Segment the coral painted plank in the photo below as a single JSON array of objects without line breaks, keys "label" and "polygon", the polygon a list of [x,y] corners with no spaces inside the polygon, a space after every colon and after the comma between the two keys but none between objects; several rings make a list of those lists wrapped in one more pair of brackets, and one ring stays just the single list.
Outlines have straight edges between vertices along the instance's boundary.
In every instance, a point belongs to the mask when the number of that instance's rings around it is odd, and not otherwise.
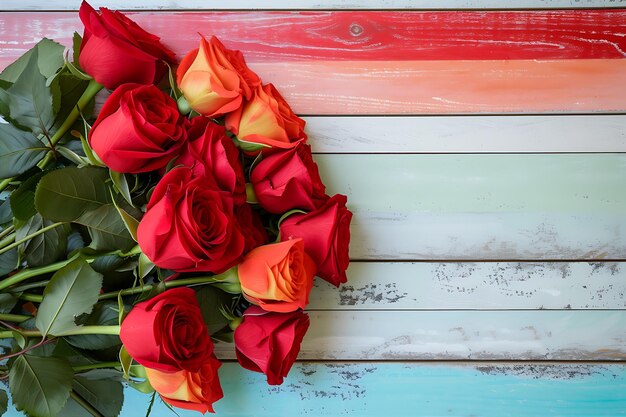
[{"label": "coral painted plank", "polygon": [[[240,12],[134,13],[130,16],[148,30],[161,37],[180,55],[197,46],[198,32],[208,35],[214,34],[222,38],[227,46],[242,50],[249,62],[308,60],[428,60],[593,59],[624,58],[626,51],[626,38],[620,35],[626,25],[626,10],[561,10],[557,11],[490,11],[486,12],[466,11],[364,11]],[[72,32],[83,31],[76,13],[5,13],[0,18],[1,58],[16,56],[37,38],[47,35],[69,46]]]},{"label": "coral painted plank", "polygon": [[348,282],[337,288],[320,279],[316,279],[307,310],[407,310],[484,309],[497,310],[520,309],[626,309],[626,263],[620,262],[522,262],[518,263],[502,262],[458,262],[452,263],[412,262],[352,262],[348,269]]},{"label": "coral painted plank", "polygon": [[626,152],[626,115],[501,116],[391,116],[369,117],[334,116],[306,117],[306,128],[313,151],[317,153],[374,153],[378,152],[409,153],[521,153],[544,152],[565,153],[588,152]]},{"label": "coral painted plank", "polygon": [[[378,311],[361,310],[357,311],[310,311],[311,324],[302,344],[299,358],[315,360],[596,360],[626,361],[626,310],[597,310],[447,311]],[[217,357],[224,359],[235,359],[234,345],[219,342],[215,347]]]},{"label": "coral painted plank", "polygon": [[398,154],[381,155],[327,154],[316,156],[322,178],[326,179],[329,194],[342,193],[349,195],[349,205],[355,214],[352,225],[351,255],[353,259],[438,260],[513,260],[626,259],[626,165],[626,154],[550,154],[454,155],[438,154],[432,155]]}]

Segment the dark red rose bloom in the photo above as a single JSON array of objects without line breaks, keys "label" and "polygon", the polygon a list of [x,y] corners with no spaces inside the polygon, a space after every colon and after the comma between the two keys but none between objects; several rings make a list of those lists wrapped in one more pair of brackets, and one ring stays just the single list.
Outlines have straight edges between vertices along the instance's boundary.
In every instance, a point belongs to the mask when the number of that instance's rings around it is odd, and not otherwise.
[{"label": "dark red rose bloom", "polygon": [[79,58],[79,63],[83,70],[93,77],[97,82],[112,90],[125,83],[153,84],[158,82],[166,72],[167,67],[164,62],[174,65],[176,61],[174,53],[161,44],[158,37],[147,32],[123,14],[117,11],[101,8],[99,13],[83,0],[78,14],[84,26],[84,31]]},{"label": "dark red rose bloom", "polygon": [[191,120],[191,125],[188,131],[188,141],[176,163],[194,168],[195,173],[212,177],[221,190],[230,192],[238,205],[244,203],[246,199],[246,187],[243,168],[239,150],[233,142],[227,135],[224,127],[215,123],[204,117],[196,117]]},{"label": "dark red rose bloom", "polygon": [[282,384],[284,378],[288,373],[297,357],[302,340],[309,326],[309,318],[301,309],[288,313],[267,312],[256,306],[251,306],[245,311],[242,323],[236,328],[234,336],[237,358],[242,367],[252,371],[264,373],[267,377],[268,384],[273,385]]},{"label": "dark red rose bloom", "polygon": [[312,158],[310,146],[302,143],[294,148],[273,153],[265,157],[252,169],[251,180],[256,197],[261,206],[269,212],[279,214],[294,209],[313,210],[323,204],[328,198],[325,192],[325,187],[319,175],[317,166]]},{"label": "dark red rose bloom", "polygon": [[280,225],[281,240],[287,240],[300,237],[304,240],[305,252],[314,260],[318,267],[317,275],[336,286],[347,281],[346,272],[349,262],[350,225],[352,214],[346,207],[347,197],[342,195],[335,195],[314,211],[307,214],[296,213],[285,219]]},{"label": "dark red rose bloom", "polygon": [[130,356],[143,366],[166,372],[176,372],[184,369],[194,372],[198,371],[211,356],[213,351],[213,345],[202,317],[201,311],[193,290],[188,288],[174,288],[166,291],[149,300],[136,304],[122,322],[120,333],[120,338]]},{"label": "dark red rose bloom", "polygon": [[153,85],[125,84],[115,90],[105,103],[89,134],[89,143],[100,159],[112,170],[123,173],[141,173],[155,170],[165,167],[178,153],[186,139],[185,125],[186,119],[180,115],[175,101],[166,94]]},{"label": "dark red rose bloom", "polygon": [[245,239],[236,220],[232,195],[219,189],[211,179],[201,175],[194,175],[193,169],[186,167],[177,167],[168,172],[159,182],[155,188],[147,206],[147,210],[138,227],[138,242],[144,254],[157,266],[179,272],[203,271],[221,273],[238,263],[242,258],[245,246]]}]

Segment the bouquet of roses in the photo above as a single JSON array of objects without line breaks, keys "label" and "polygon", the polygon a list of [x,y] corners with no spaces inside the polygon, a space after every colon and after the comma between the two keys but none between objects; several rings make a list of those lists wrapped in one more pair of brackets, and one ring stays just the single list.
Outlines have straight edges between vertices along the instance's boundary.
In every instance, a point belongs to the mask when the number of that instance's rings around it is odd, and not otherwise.
[{"label": "bouquet of roses", "polygon": [[[304,312],[315,275],[337,286],[347,278],[350,213],[343,195],[328,196],[307,142],[303,123],[271,84],[264,84],[247,66],[241,53],[225,48],[217,38],[200,38],[200,45],[178,63],[173,52],[121,13],[102,8],[99,13],[84,2],[79,10],[84,36],[74,35],[73,58],[56,42],[44,39],[0,74],[0,219],[0,378],[7,383],[14,405],[32,416],[78,415],[113,416],[120,414],[124,384],[159,397],[171,406],[206,412],[213,411],[213,403],[222,397],[213,342],[234,342],[238,362],[245,368],[266,374],[268,384],[281,384],[295,360],[310,320]],[[0,390],[0,410],[7,410],[7,391]],[[106,97],[103,105],[96,111],[96,95]]]}]

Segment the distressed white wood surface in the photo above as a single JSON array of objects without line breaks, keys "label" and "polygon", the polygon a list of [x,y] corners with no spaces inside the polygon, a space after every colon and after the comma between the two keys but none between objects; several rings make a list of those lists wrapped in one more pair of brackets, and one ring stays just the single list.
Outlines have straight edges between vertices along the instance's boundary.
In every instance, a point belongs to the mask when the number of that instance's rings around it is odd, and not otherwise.
[{"label": "distressed white wood surface", "polygon": [[626,152],[626,115],[564,115],[560,116],[440,116],[322,117],[306,117],[306,127],[314,152],[323,153],[383,152],[402,153],[495,153],[556,152],[563,153],[586,152]]},{"label": "distressed white wood surface", "polygon": [[[334,360],[626,360],[626,311],[597,310],[575,311],[528,310],[511,311],[320,311],[310,312],[311,324],[302,344],[299,359]],[[219,358],[232,360],[235,356],[232,344],[218,343],[215,349]]]},{"label": "distressed white wood surface", "polygon": [[355,213],[352,225],[351,258],[356,259],[383,260],[517,260],[626,259],[626,193],[620,191],[626,189],[626,155],[618,154],[447,155],[383,155],[327,154],[316,156],[322,178],[326,180],[329,194],[342,193],[349,195],[349,206]]},{"label": "distressed white wood surface", "polygon": [[[295,2],[283,0],[230,0],[226,1],[214,0],[169,0],[165,2],[153,0],[136,0],[131,3],[121,0],[95,0],[90,3],[95,7],[101,6],[123,10],[193,9],[204,10],[226,10],[249,9],[253,10],[272,9],[386,9],[501,9],[544,8],[603,8],[622,7],[626,4],[625,0],[516,0],[512,1],[492,0],[440,0],[434,1],[422,0],[299,0]],[[0,10],[75,10],[79,7],[80,1],[60,0],[4,0],[0,5]]]},{"label": "distressed white wood surface", "polygon": [[348,270],[348,282],[337,288],[320,279],[316,280],[307,310],[383,310],[387,309],[400,310],[491,309],[498,310],[521,309],[626,309],[626,262],[601,262],[545,263],[527,262],[515,263],[497,262],[421,263],[369,262],[352,262]]}]

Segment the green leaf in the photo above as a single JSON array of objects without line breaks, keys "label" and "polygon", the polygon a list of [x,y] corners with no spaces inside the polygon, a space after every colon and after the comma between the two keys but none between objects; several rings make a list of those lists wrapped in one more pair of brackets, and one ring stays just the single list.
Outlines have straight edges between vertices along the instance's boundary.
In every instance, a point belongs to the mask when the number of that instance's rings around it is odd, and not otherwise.
[{"label": "green leaf", "polygon": [[130,377],[130,371],[132,364],[133,360],[131,356],[130,356],[124,346],[123,345],[120,349],[119,354],[119,359],[120,363],[123,373],[125,379],[129,379]]},{"label": "green leaf", "polygon": [[63,407],[69,397],[72,386],[73,370],[67,361],[61,358],[49,357],[39,357],[27,355],[22,355],[17,357],[10,370],[9,377],[9,386],[13,402],[19,409],[23,409],[30,415],[38,417],[55,417]]},{"label": "green leaf", "polygon": [[123,385],[116,381],[109,379],[91,379],[87,376],[76,376],[73,385],[75,391],[84,399],[96,409],[105,417],[115,417],[119,415],[123,404]]},{"label": "green leaf", "polygon": [[0,389],[0,416],[7,412],[8,408],[8,396],[5,390],[4,389]]},{"label": "green leaf", "polygon": [[[64,224],[49,230],[32,238],[20,246],[20,251],[25,257],[27,264],[31,267],[42,266],[50,264],[56,261],[66,253],[68,237],[71,230],[69,224]],[[16,228],[16,240],[20,240],[44,228],[53,224],[53,222],[43,219],[41,215],[38,213],[29,219],[23,226]]]},{"label": "green leaf", "polygon": [[69,167],[47,173],[40,181],[37,187],[35,195],[35,205],[38,211],[44,218],[55,221],[75,221],[85,213],[99,208],[103,205],[112,203],[112,199],[106,182],[109,178],[108,170],[94,167],[79,168]]},{"label": "green leaf", "polygon": [[110,170],[110,176],[114,186],[114,189],[118,191],[128,203],[132,206],[133,204],[128,183],[126,178],[124,174],[120,173]]},{"label": "green leaf", "polygon": [[8,313],[14,308],[17,303],[18,299],[14,295],[7,293],[0,293],[0,313],[3,314]]},{"label": "green leaf", "polygon": [[0,224],[4,225],[5,224],[12,221],[13,219],[13,214],[11,208],[10,198],[7,198],[7,199],[1,202],[0,205]]},{"label": "green leaf", "polygon": [[88,227],[88,230],[92,240],[90,247],[96,250],[120,250],[125,251],[130,249],[137,244],[129,232],[122,218],[113,204],[107,204],[96,209],[85,213],[77,219],[75,221]]},{"label": "green leaf", "polygon": [[261,150],[265,148],[272,148],[269,145],[252,142],[244,141],[236,137],[232,138],[236,145],[245,152],[256,152]]},{"label": "green leaf", "polygon": [[80,50],[82,43],[82,38],[79,33],[75,32],[74,32],[72,41],[73,51],[73,62],[75,67],[79,67],[79,60]]},{"label": "green leaf", "polygon": [[10,124],[0,124],[0,178],[3,179],[14,177],[23,173],[36,165],[44,156],[48,150],[32,133],[19,130]]},{"label": "green leaf", "polygon": [[139,257],[138,264],[138,275],[139,273],[138,279],[142,280],[155,268],[155,264],[143,253],[141,253]]},{"label": "green leaf", "polygon": [[45,78],[50,78],[63,66],[64,60],[63,56],[65,48],[64,46],[47,38],[43,38],[40,42],[3,70],[0,74],[0,79],[14,84],[26,68],[35,50],[38,57],[37,63],[39,71]]},{"label": "green leaf", "polygon": [[55,273],[44,290],[43,300],[39,307],[36,319],[36,326],[44,336],[48,334],[59,336],[66,332],[76,328],[75,319],[79,315],[92,312],[94,304],[98,301],[98,297],[102,284],[102,275],[94,271],[87,262],[81,259],[77,259]]},{"label": "green leaf", "polygon": [[36,187],[39,181],[43,176],[45,172],[40,172],[30,177],[20,184],[20,186],[10,195],[10,203],[12,212],[15,218],[19,220],[26,221],[38,213],[35,207],[35,193]]},{"label": "green leaf", "polygon": [[[117,302],[105,302],[96,304],[91,314],[83,319],[76,321],[81,325],[119,325],[119,314]],[[81,349],[94,350],[104,349],[120,345],[120,340],[118,336],[112,335],[103,335],[91,334],[89,335],[78,335],[65,337],[65,340],[70,344]]]},{"label": "green leaf", "polygon": [[5,275],[13,271],[17,268],[18,264],[18,251],[16,247],[0,255],[0,275]]},{"label": "green leaf", "polygon": [[22,127],[31,131],[36,135],[43,134],[49,137],[49,130],[52,126],[55,118],[53,107],[52,95],[45,76],[41,74],[38,64],[38,53],[36,48],[32,53],[28,62],[24,70],[10,88],[6,90],[10,112],[9,120]]},{"label": "green leaf", "polygon": [[79,167],[90,165],[90,162],[88,158],[79,155],[72,150],[63,146],[56,146],[57,152],[66,159]]},{"label": "green leaf", "polygon": [[[137,231],[140,221],[140,217],[136,215],[129,213],[129,211],[135,211],[132,206],[128,206],[124,207],[116,203],[115,202],[115,207],[120,217],[124,223],[128,231],[135,242],[137,241]],[[132,210],[126,210],[130,208]]]},{"label": "green leaf", "polygon": [[222,305],[223,306],[230,308],[233,299],[232,295],[218,289],[211,285],[206,285],[197,290],[196,291],[196,297],[200,305],[202,316],[210,334],[212,334],[224,328],[229,322],[221,312]]},{"label": "green leaf", "polygon": [[[52,93],[52,100],[55,113],[55,126],[58,128],[67,118],[70,113],[77,104],[80,98],[90,83],[83,78],[74,74],[68,65],[60,73],[56,75],[51,84],[50,89]],[[91,105],[82,109],[84,118],[89,118],[93,110],[93,100]]]}]

